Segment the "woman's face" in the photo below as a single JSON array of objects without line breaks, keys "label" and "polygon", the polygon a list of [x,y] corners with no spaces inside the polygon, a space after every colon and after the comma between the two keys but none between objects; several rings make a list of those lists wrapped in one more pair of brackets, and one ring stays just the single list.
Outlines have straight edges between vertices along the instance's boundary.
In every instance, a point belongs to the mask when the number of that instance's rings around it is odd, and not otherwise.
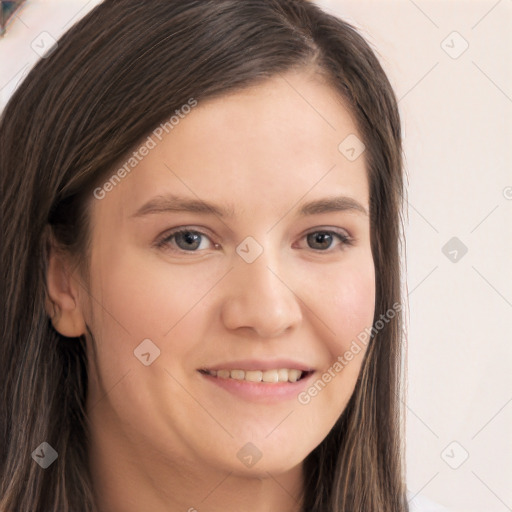
[{"label": "woman's face", "polygon": [[[92,423],[117,445],[122,444],[141,461],[157,455],[177,466],[209,468],[248,475],[284,472],[297,466],[326,436],[346,406],[356,382],[364,352],[363,348],[339,371],[332,369],[360,333],[371,326],[374,314],[375,278],[370,242],[369,193],[364,154],[358,157],[357,127],[333,90],[312,75],[291,73],[240,92],[182,110],[172,129],[155,131],[136,167],[92,198],[92,246],[90,282],[80,295],[80,307],[96,341],[96,356],[89,345],[90,384],[87,408]],[[283,379],[287,382],[248,382],[259,378],[262,369],[265,380]],[[311,370],[296,383],[297,370]],[[330,368],[331,378],[321,377]]]}]

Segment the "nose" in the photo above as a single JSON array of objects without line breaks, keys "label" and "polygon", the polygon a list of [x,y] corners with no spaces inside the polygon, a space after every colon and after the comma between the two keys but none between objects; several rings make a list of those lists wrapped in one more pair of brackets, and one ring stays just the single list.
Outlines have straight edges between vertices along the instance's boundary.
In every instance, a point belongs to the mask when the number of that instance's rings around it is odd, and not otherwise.
[{"label": "nose", "polygon": [[226,297],[222,304],[221,318],[226,328],[230,330],[251,330],[260,337],[267,338],[276,337],[297,327],[302,319],[302,313],[300,300],[293,291],[293,283],[281,276],[275,258],[270,258],[265,250],[253,263],[247,263],[241,259],[236,261],[234,269],[230,272],[226,284]]}]

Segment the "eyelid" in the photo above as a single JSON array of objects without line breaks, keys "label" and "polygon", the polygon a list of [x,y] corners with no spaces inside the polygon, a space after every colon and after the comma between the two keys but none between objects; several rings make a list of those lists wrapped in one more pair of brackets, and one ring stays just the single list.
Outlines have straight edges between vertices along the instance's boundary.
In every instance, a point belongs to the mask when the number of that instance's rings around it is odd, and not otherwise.
[{"label": "eyelid", "polygon": [[327,232],[336,234],[346,239],[353,240],[351,235],[347,229],[331,226],[322,226],[318,227],[310,228],[300,236],[303,237],[313,233],[322,232]]}]

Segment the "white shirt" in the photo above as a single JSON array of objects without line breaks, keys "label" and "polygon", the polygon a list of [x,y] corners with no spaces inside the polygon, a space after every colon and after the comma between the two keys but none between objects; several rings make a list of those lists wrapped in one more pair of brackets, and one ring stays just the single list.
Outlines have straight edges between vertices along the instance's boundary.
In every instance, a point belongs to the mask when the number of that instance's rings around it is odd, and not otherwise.
[{"label": "white shirt", "polygon": [[410,501],[409,502],[409,508],[410,512],[449,512],[446,508],[440,505],[433,502],[421,495],[416,495],[412,500],[411,498],[415,495],[409,491],[407,493],[407,497]]}]

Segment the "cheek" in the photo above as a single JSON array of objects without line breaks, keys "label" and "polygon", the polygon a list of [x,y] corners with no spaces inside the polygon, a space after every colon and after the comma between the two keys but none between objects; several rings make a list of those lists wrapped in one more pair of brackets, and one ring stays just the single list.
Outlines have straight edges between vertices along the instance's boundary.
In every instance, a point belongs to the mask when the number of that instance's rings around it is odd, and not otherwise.
[{"label": "cheek", "polygon": [[373,321],[375,308],[375,275],[373,259],[370,254],[354,253],[353,257],[335,271],[330,268],[319,282],[326,283],[320,288],[316,287],[317,291],[311,298],[311,302],[328,328],[327,343],[333,358],[347,350],[354,339],[367,328],[371,327]]},{"label": "cheek", "polygon": [[322,343],[328,353],[328,364],[318,372],[318,378],[298,401],[303,404],[318,408],[319,413],[324,415],[326,424],[333,424],[342,412],[351,396],[359,375],[374,317],[375,307],[375,274],[372,256],[360,254],[358,258],[354,258],[336,272],[330,271],[325,280],[326,285],[309,299],[325,326]]},{"label": "cheek", "polygon": [[373,263],[364,268],[360,268],[338,279],[334,279],[333,286],[336,287],[332,292],[333,299],[330,303],[329,310],[330,317],[335,323],[335,330],[340,348],[345,350],[347,341],[355,337],[367,327],[370,327],[373,321],[375,306],[375,287]]},{"label": "cheek", "polygon": [[[201,322],[205,324],[209,323],[208,311],[204,309],[205,298],[222,276],[222,269],[184,265],[172,272],[169,271],[169,264],[160,258],[143,258],[134,253],[125,256],[119,252],[109,260],[117,262],[115,266],[96,260],[95,280],[91,285],[91,301],[92,315],[89,325],[94,326],[93,333],[103,343],[98,347],[99,359],[112,368],[118,367],[120,371],[133,366],[137,368],[140,363],[134,356],[133,350],[145,339],[149,339],[162,350],[172,348],[173,353],[177,355],[193,350],[196,339],[191,330],[200,330]],[[188,343],[172,343],[178,334],[182,340],[186,339]]]},{"label": "cheek", "polygon": [[[197,405],[178,383],[187,381],[194,359],[212,322],[208,305],[208,293],[222,277],[222,273],[218,276],[210,269],[208,273],[184,266],[174,272],[165,271],[167,263],[157,258],[153,261],[136,257],[118,254],[115,267],[103,265],[94,275],[98,277],[91,285],[91,299],[92,315],[90,325],[96,341],[96,358],[90,361],[90,379],[89,398],[92,404],[101,403],[116,410],[117,415],[138,428],[143,425],[146,417],[153,417],[155,431],[165,432],[169,428],[168,415],[172,416],[174,423],[184,410],[194,410]],[[142,354],[149,353],[151,358],[158,355],[148,367],[144,365]],[[173,402],[169,404],[168,396],[174,396]],[[159,416],[155,411],[166,411]],[[138,359],[134,351],[142,357]]]}]

